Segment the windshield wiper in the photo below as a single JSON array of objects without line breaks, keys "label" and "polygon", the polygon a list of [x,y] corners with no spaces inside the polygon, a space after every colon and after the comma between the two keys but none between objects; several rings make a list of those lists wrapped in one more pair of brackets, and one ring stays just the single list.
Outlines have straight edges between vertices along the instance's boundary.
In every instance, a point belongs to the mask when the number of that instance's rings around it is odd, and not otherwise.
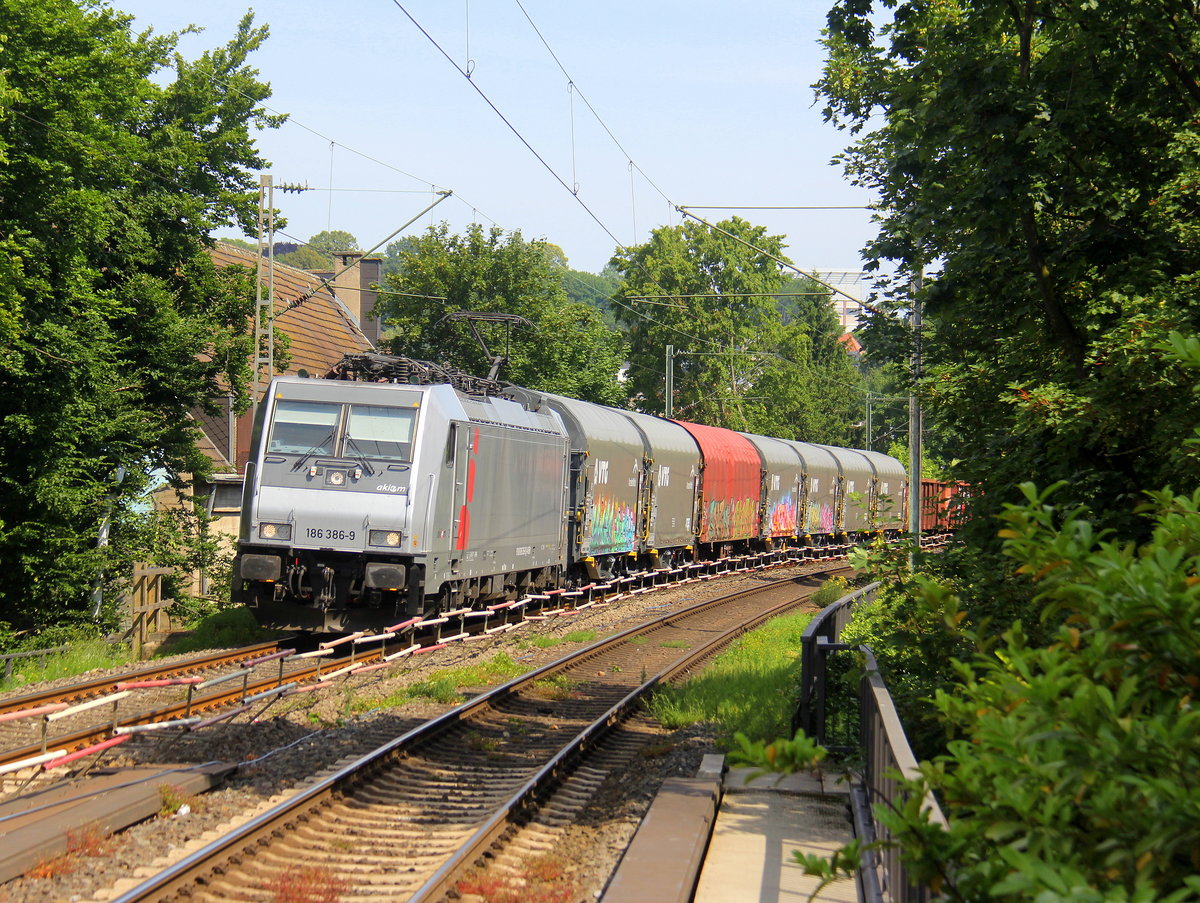
[{"label": "windshield wiper", "polygon": [[334,438],[335,434],[335,430],[331,430],[320,442],[314,445],[298,459],[294,463],[291,468],[292,472],[300,470],[311,457],[318,453],[325,454],[324,446]]},{"label": "windshield wiper", "polygon": [[355,459],[366,472],[368,476],[375,476],[375,471],[369,462],[366,455],[358,445],[355,439],[348,432],[342,436],[344,448],[348,453],[353,448],[355,453],[347,455]]}]

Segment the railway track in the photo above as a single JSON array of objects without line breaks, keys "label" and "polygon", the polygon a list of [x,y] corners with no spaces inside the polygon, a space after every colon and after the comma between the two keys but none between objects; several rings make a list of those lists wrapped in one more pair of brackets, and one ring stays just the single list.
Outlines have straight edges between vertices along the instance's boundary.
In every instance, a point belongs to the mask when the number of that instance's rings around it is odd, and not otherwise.
[{"label": "railway track", "polygon": [[[611,771],[629,745],[629,721],[652,688],[700,665],[739,634],[773,616],[802,604],[819,581],[810,577],[785,579],[689,607],[602,641],[478,697],[359,758],[118,898],[123,902],[175,899],[182,894],[197,900],[265,900],[280,896],[281,884],[293,879],[300,863],[308,869],[299,880],[340,882],[341,899],[439,900],[487,852],[535,818],[540,806],[553,798],[559,801],[542,820],[561,821],[566,810],[589,796],[601,774]],[[578,767],[591,750],[609,750],[595,763]]]},{"label": "railway track", "polygon": [[[690,580],[708,580],[728,574],[800,562],[778,551],[622,577],[578,591],[537,596],[479,611],[462,610],[426,620],[414,618],[378,636],[351,635],[301,654],[290,654],[279,641],[199,656],[180,663],[129,672],[117,678],[108,676],[0,701],[0,776],[30,768],[51,768],[122,743],[138,731],[166,728],[197,729],[239,714],[283,694],[308,691],[323,685],[321,680],[350,667],[361,669],[384,665],[386,660],[431,649],[473,634],[509,630],[527,620],[536,620]],[[205,679],[201,675],[232,666],[230,673]]]}]

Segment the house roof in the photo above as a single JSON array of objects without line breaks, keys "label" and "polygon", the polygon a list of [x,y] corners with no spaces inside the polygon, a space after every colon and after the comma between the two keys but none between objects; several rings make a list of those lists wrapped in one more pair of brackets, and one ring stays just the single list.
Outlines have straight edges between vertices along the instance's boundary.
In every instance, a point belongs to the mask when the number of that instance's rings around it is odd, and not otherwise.
[{"label": "house roof", "polygon": [[[275,311],[274,325],[277,332],[286,334],[290,340],[288,365],[282,373],[296,375],[302,370],[313,376],[323,376],[347,354],[358,354],[375,351],[375,347],[363,332],[354,316],[327,286],[317,291],[323,280],[312,273],[276,262],[274,267]],[[210,415],[198,409],[190,413],[202,433],[198,441],[198,448],[219,467],[239,466],[244,463],[245,443],[249,434],[248,414],[242,415],[243,425],[234,427],[235,435],[231,436],[228,408]],[[255,252],[219,242],[209,253],[217,267],[239,265],[256,272],[258,259]],[[231,449],[231,439],[236,439],[237,450]]]},{"label": "house roof", "polygon": [[[297,374],[301,368],[314,375],[323,375],[346,354],[374,351],[374,347],[348,309],[327,286],[316,292],[323,281],[314,274],[276,262],[274,266],[275,312],[275,328],[290,338],[290,361],[284,373]],[[210,253],[217,266],[241,265],[255,271],[259,260],[254,252],[219,242]]]}]

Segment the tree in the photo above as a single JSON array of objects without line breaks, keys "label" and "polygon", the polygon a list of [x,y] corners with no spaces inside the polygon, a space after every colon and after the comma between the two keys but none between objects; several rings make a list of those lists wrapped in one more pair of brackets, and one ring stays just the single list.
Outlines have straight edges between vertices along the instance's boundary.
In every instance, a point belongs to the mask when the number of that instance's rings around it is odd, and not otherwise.
[{"label": "tree", "polygon": [[823,321],[818,302],[802,307],[812,319],[795,316],[785,324],[780,308],[785,280],[773,258],[782,257],[782,239],[737,217],[718,225],[719,232],[695,222],[654,230],[649,242],[619,253],[612,262],[624,278],[617,315],[631,340],[629,385],[637,404],[656,413],[664,410],[665,347],[676,347],[673,414],[683,419],[811,441],[846,442],[854,418],[853,385],[858,377],[837,340],[838,332],[831,308]]},{"label": "tree", "polygon": [[276,262],[304,270],[328,270],[332,268],[332,257],[324,254],[308,245],[302,245],[293,251],[275,256]]},{"label": "tree", "polygon": [[334,268],[334,255],[340,252],[361,250],[356,239],[351,233],[341,230],[326,230],[313,235],[305,245],[290,253],[280,255],[275,259],[288,265],[307,270],[325,270]]},{"label": "tree", "polygon": [[[828,102],[827,117],[861,136],[842,158],[852,179],[880,193],[881,231],[869,250],[875,259],[898,261],[905,280],[895,286],[894,311],[908,307],[907,274],[932,265],[922,296],[928,327],[920,389],[931,421],[948,440],[945,456],[961,460],[955,474],[977,485],[981,532],[1023,479],[1069,482],[1069,500],[1088,504],[1105,525],[1135,532],[1147,529],[1132,513],[1147,486],[1196,486],[1200,465],[1180,454],[1181,442],[1200,413],[1182,368],[1164,360],[1158,346],[1171,329],[1194,334],[1200,315],[1194,284],[1200,257],[1195,215],[1200,197],[1200,20],[1184,5],[1168,3],[900,2],[842,1],[829,14],[828,61],[818,88]],[[902,360],[908,355],[909,334],[895,319],[871,317],[865,335],[873,348]]]},{"label": "tree", "polygon": [[[105,7],[59,0],[0,0],[4,64],[0,103],[0,324],[5,340],[0,359],[0,592],[6,618],[25,627],[88,615],[91,583],[100,573],[125,574],[132,559],[151,555],[131,534],[131,500],[141,494],[148,472],[161,467],[176,477],[207,468],[186,415],[218,392],[218,384],[244,386],[251,346],[245,330],[254,305],[243,274],[216,272],[205,250],[211,229],[236,224],[248,232],[255,216],[257,191],[249,171],[264,168],[251,140],[251,128],[279,124],[260,107],[269,92],[245,60],[267,35],[246,15],[231,42],[189,62],[174,52],[178,35],[132,34],[130,18]],[[110,507],[114,514],[112,543],[97,550],[97,527]],[[119,466],[128,474],[118,486],[113,477]]]},{"label": "tree", "polygon": [[526,242],[519,233],[473,226],[463,235],[452,234],[444,221],[417,237],[390,245],[387,252],[397,258],[396,271],[384,277],[385,291],[379,306],[393,353],[444,363],[482,376],[491,365],[468,324],[446,318],[452,312],[465,311],[516,314],[532,322],[532,330],[508,324],[473,323],[491,355],[509,356],[500,376],[517,384],[601,403],[617,403],[623,395],[616,378],[624,356],[622,338],[605,327],[599,311],[587,304],[569,301],[563,287],[563,270],[541,242]]},{"label": "tree", "polygon": [[567,268],[564,272],[564,287],[569,298],[574,302],[587,304],[599,310],[609,328],[615,330],[619,329],[619,324],[614,312],[611,299],[620,285],[620,277],[594,274]]}]

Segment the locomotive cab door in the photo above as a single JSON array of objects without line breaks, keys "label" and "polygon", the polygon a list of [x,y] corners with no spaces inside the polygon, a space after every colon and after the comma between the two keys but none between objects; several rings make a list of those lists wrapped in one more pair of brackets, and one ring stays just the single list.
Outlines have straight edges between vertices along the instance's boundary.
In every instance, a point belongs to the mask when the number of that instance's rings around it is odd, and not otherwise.
[{"label": "locomotive cab door", "polygon": [[466,549],[470,540],[470,518],[469,507],[474,492],[475,470],[474,453],[478,431],[468,423],[452,423],[450,445],[453,456],[453,484],[451,508],[453,519],[452,524],[451,549],[458,553]]}]

